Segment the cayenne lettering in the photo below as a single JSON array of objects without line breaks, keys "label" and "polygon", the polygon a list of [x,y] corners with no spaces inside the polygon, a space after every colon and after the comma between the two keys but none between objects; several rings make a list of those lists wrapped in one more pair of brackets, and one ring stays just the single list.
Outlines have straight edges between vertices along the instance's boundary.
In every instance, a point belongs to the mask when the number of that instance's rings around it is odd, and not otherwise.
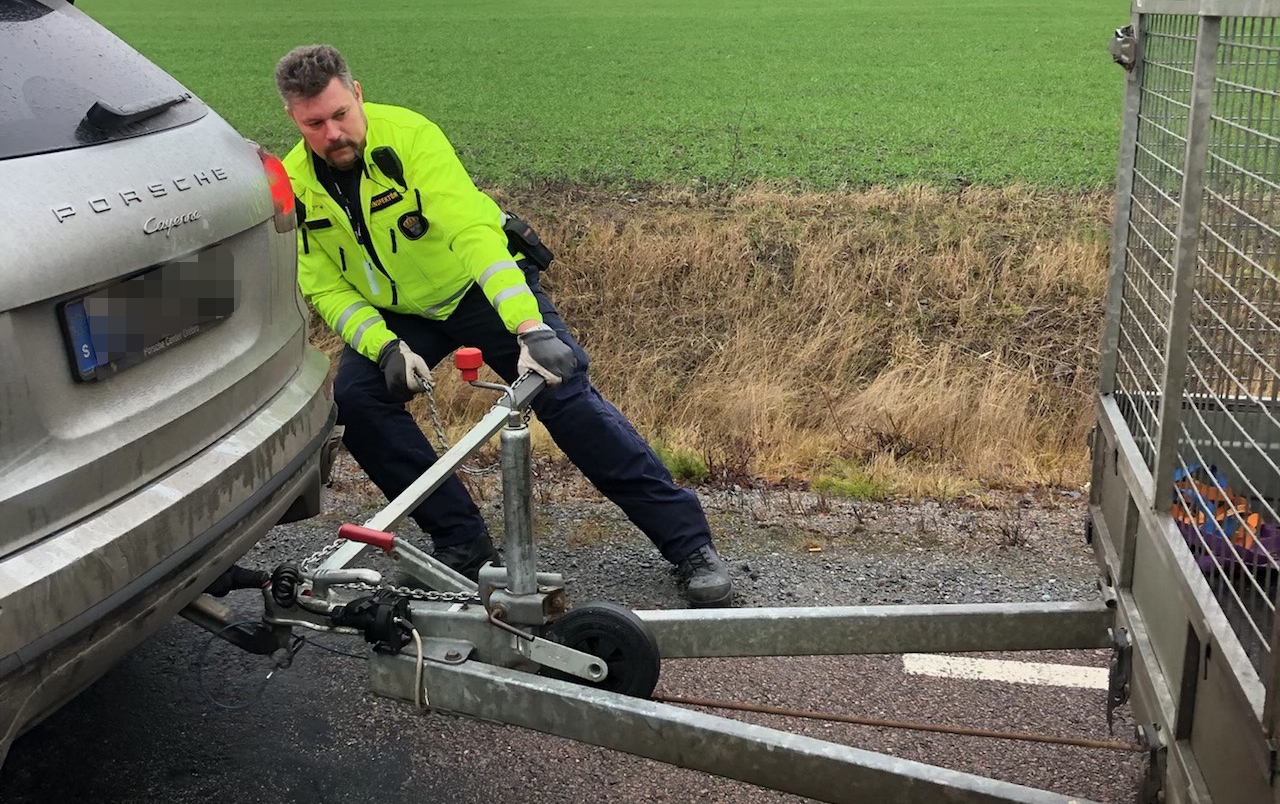
[{"label": "cayenne lettering", "polygon": [[201,214],[199,210],[195,210],[168,219],[159,219],[155,217],[148,218],[143,225],[143,230],[145,234],[149,235],[164,231],[167,237],[172,229],[178,226],[201,219]]}]

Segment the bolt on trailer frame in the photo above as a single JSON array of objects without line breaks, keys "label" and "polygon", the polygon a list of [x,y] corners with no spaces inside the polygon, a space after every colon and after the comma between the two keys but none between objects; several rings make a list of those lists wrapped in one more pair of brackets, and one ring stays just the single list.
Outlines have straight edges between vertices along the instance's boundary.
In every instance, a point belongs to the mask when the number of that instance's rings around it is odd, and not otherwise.
[{"label": "bolt on trailer frame", "polygon": [[1135,721],[1160,736],[1166,802],[1280,802],[1276,782],[1280,694],[1276,593],[1280,566],[1280,148],[1280,3],[1275,0],[1134,0],[1130,25],[1116,32],[1112,55],[1128,70],[1092,457],[1089,534],[1106,583],[1114,588],[1117,602],[1116,633],[1131,645],[1131,702]]}]

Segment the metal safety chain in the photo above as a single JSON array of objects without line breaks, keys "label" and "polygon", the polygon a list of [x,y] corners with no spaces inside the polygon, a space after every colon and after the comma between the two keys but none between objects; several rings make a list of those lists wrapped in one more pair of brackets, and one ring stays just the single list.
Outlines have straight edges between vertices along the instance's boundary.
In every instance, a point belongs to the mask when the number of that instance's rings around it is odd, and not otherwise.
[{"label": "metal safety chain", "polygon": [[[344,588],[370,592],[387,590],[419,601],[469,603],[481,603],[478,592],[450,592],[415,588],[384,583],[377,586],[363,582],[330,584],[330,588]],[[311,573],[315,566],[348,542],[345,538],[339,538],[313,553],[301,562],[300,567],[304,573]]]},{"label": "metal safety chain", "polygon": [[[434,394],[434,385],[429,379],[425,384],[425,394],[427,401],[430,420],[438,442],[437,447],[441,454],[447,451],[450,445],[445,433],[438,407]],[[496,460],[487,466],[481,467],[463,465],[458,468],[469,475],[479,477],[487,476],[496,472],[500,464]],[[528,415],[526,410],[525,417],[527,423]]]},{"label": "metal safety chain", "polygon": [[[479,602],[478,593],[462,592],[446,592],[383,584],[376,586],[361,582],[352,583],[330,584],[334,587],[347,588],[371,592],[384,589],[418,600],[454,602]],[[437,401],[434,395],[434,384],[431,378],[419,376],[425,388],[424,392],[428,405],[429,418],[438,443],[434,445],[441,455],[451,448],[445,432]],[[347,539],[341,537],[314,552],[300,564],[303,573],[311,573],[317,565],[347,543]],[[457,469],[473,476],[487,476],[500,469],[500,461],[496,460],[484,468],[462,465]],[[533,414],[530,408],[522,411],[523,421],[527,424]],[[505,386],[490,386],[485,387],[501,388]]]}]

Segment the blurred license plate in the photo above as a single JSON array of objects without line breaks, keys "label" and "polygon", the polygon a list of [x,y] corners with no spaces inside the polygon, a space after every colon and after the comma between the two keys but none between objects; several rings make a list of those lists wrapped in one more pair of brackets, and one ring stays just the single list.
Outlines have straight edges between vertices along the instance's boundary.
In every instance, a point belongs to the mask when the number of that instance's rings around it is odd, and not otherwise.
[{"label": "blurred license plate", "polygon": [[58,306],[77,378],[84,381],[104,378],[173,347],[229,317],[238,307],[239,295],[230,248],[221,245],[166,264]]}]

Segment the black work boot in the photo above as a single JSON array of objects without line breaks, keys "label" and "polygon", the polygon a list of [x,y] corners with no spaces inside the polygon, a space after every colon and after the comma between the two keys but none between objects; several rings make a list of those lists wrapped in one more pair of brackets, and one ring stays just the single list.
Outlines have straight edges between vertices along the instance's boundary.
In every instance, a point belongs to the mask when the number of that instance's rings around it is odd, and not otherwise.
[{"label": "black work boot", "polygon": [[693,552],[677,564],[677,572],[686,584],[686,596],[693,607],[721,607],[730,605],[733,594],[732,582],[727,567],[712,544],[706,544]]},{"label": "black work boot", "polygon": [[461,544],[434,548],[433,557],[472,581],[477,581],[479,569],[487,562],[497,562],[497,552],[488,533],[484,533],[474,540]]}]

